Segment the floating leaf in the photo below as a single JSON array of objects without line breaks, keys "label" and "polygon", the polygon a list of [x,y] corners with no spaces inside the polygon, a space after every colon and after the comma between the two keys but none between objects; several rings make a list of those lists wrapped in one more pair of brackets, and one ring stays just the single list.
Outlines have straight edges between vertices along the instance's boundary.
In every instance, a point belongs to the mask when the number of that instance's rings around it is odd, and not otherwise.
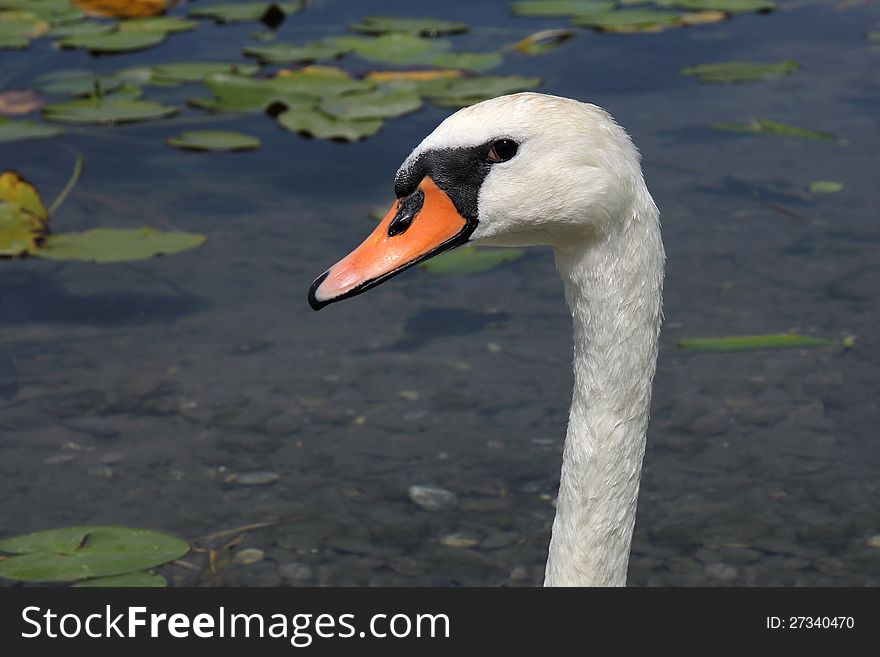
[{"label": "floating leaf", "polygon": [[174,84],[200,81],[210,74],[221,73],[235,74],[241,76],[252,76],[259,70],[258,66],[240,63],[206,62],[182,62],[154,66],[149,68],[149,82],[161,84]]},{"label": "floating leaf", "polygon": [[80,10],[73,6],[69,0],[0,0],[0,9],[14,9],[25,10],[41,19],[54,23],[64,21],[76,20],[82,17]]},{"label": "floating leaf", "polygon": [[336,118],[344,120],[394,118],[410,113],[419,109],[422,104],[420,97],[414,92],[406,90],[376,90],[364,92],[347,94],[336,96],[321,103],[320,109]]},{"label": "floating leaf", "polygon": [[788,334],[753,335],[710,338],[691,338],[678,341],[678,347],[686,349],[717,352],[804,347],[825,346],[833,344],[830,340],[790,333]]},{"label": "floating leaf", "polygon": [[197,28],[199,24],[194,21],[189,21],[179,17],[159,16],[161,17],[142,18],[127,20],[119,24],[118,29],[119,32],[162,32],[169,33],[189,31]]},{"label": "floating leaf", "polygon": [[813,181],[809,186],[809,191],[815,193],[836,193],[842,191],[844,187],[843,183],[832,181]]},{"label": "floating leaf", "polygon": [[404,33],[391,33],[376,37],[350,36],[333,37],[325,40],[325,42],[353,52],[360,57],[368,60],[394,64],[416,64],[426,62],[431,56],[435,56],[449,48],[449,41],[434,39],[426,39]]},{"label": "floating leaf", "polygon": [[10,10],[8,11],[0,11],[0,47],[7,49],[19,49],[27,47],[30,43],[30,39],[38,37],[46,33],[50,27],[49,23],[28,11]]},{"label": "floating leaf", "polygon": [[45,100],[41,95],[30,89],[23,89],[21,90],[12,90],[0,92],[0,115],[13,116],[27,114],[40,108],[45,104]]},{"label": "floating leaf", "polygon": [[30,40],[28,37],[13,35],[4,35],[0,34],[0,50],[18,50],[27,48],[30,44]]},{"label": "floating leaf", "polygon": [[258,21],[268,18],[273,13],[280,13],[284,15],[294,14],[302,9],[302,3],[296,2],[277,3],[265,2],[242,2],[238,3],[227,3],[198,6],[194,7],[188,11],[188,15],[194,17],[209,18],[220,24]]},{"label": "floating leaf", "polygon": [[285,92],[292,92],[307,93],[326,98],[331,96],[358,91],[366,91],[373,88],[373,83],[352,78],[340,68],[328,66],[309,66],[302,69],[293,71],[282,70],[268,82],[277,90]]},{"label": "floating leaf", "polygon": [[81,124],[108,124],[136,122],[165,118],[178,112],[177,108],[156,102],[113,96],[102,96],[65,101],[45,106],[43,112],[46,119],[63,122]]},{"label": "floating leaf", "polygon": [[189,100],[190,104],[215,111],[236,112],[245,112],[262,111],[275,102],[281,102],[288,106],[313,106],[318,98],[317,94],[279,89],[271,80],[258,80],[232,74],[218,73],[205,76],[205,83],[216,97],[212,99],[199,99]]},{"label": "floating leaf", "polygon": [[58,43],[62,48],[85,49],[95,53],[115,53],[142,50],[162,44],[168,35],[164,32],[142,31],[116,31],[100,33],[76,35],[64,38]]},{"label": "floating leaf", "polygon": [[139,571],[135,572],[112,576],[87,579],[72,585],[74,587],[93,587],[136,588],[159,587],[167,587],[167,580],[161,575],[148,571]]},{"label": "floating leaf", "polygon": [[26,254],[34,248],[45,232],[45,223],[20,207],[0,200],[0,257],[16,257]]},{"label": "floating leaf", "polygon": [[730,14],[720,11],[706,10],[708,11],[688,12],[679,15],[681,25],[691,26],[716,23],[724,21],[730,18]]},{"label": "floating leaf", "polygon": [[382,119],[367,119],[344,121],[316,109],[303,108],[286,110],[278,115],[277,119],[280,125],[293,132],[302,133],[321,139],[331,139],[349,141],[354,141],[377,134],[383,123]]},{"label": "floating leaf", "polygon": [[530,89],[541,84],[540,78],[516,76],[481,76],[451,80],[441,88],[433,90],[425,90],[425,95],[433,104],[450,107],[463,107],[492,97]]},{"label": "floating leaf", "polygon": [[95,16],[125,18],[151,16],[163,13],[167,7],[166,0],[73,0],[74,4],[87,14]]},{"label": "floating leaf", "polygon": [[478,53],[458,52],[456,53],[443,53],[426,58],[425,62],[429,64],[443,68],[460,69],[477,72],[482,72],[490,70],[500,65],[503,61],[503,56],[499,53]]},{"label": "floating leaf", "polygon": [[765,133],[797,138],[833,141],[840,143],[846,143],[832,133],[794,126],[755,116],[748,124],[718,123],[711,125],[715,129],[727,131],[755,133]]},{"label": "floating leaf", "polygon": [[201,151],[240,151],[257,149],[261,144],[260,140],[252,136],[237,132],[227,131],[200,130],[198,131],[187,131],[176,137],[171,137],[166,141],[169,145],[186,150]]},{"label": "floating leaf", "polygon": [[687,67],[680,70],[683,75],[696,77],[700,82],[711,83],[735,83],[767,79],[784,76],[798,70],[800,66],[797,61],[787,60],[774,63],[756,63],[740,61],[733,61],[710,63]]},{"label": "floating leaf", "polygon": [[615,10],[599,13],[577,16],[571,20],[577,25],[592,28],[604,31],[625,33],[630,32],[658,31],[681,24],[680,14],[646,9],[635,9],[633,10]]},{"label": "floating leaf", "polygon": [[[130,229],[98,228],[78,233],[64,233],[50,234],[32,254],[39,257],[52,260],[72,260],[105,263],[126,262],[146,259],[160,255],[169,255],[201,246],[206,240],[205,235],[182,232],[163,232],[153,228],[144,227]],[[150,567],[146,564],[140,568]]]},{"label": "floating leaf", "polygon": [[420,265],[424,269],[433,274],[470,274],[488,271],[497,267],[504,263],[520,258],[524,253],[524,249],[514,248],[489,249],[470,246],[455,249],[431,258]]},{"label": "floating leaf", "polygon": [[6,171],[0,174],[0,200],[14,207],[22,209],[37,219],[44,229],[48,223],[48,213],[36,188],[14,171]]},{"label": "floating leaf", "polygon": [[567,41],[577,33],[573,30],[567,29],[550,29],[539,31],[523,39],[512,46],[512,49],[526,54],[533,55],[542,54],[556,48]]},{"label": "floating leaf", "polygon": [[666,7],[674,7],[693,10],[712,10],[732,13],[755,12],[764,12],[774,10],[777,4],[772,0],[653,0],[656,4]]},{"label": "floating leaf", "polygon": [[189,551],[187,543],[166,533],[112,526],[81,526],[33,533],[0,541],[0,550],[17,555],[0,560],[0,577],[21,581],[70,581],[94,577],[112,576],[151,568],[181,557]]},{"label": "floating leaf", "polygon": [[116,29],[116,24],[107,22],[83,21],[74,23],[55,25],[47,34],[47,36],[59,38],[92,34],[104,33],[112,31]]},{"label": "floating leaf", "polygon": [[614,9],[615,3],[602,0],[537,0],[524,2],[514,2],[511,6],[511,10],[514,16],[531,17],[562,17],[582,15],[588,15],[605,12]]},{"label": "floating leaf", "polygon": [[19,141],[30,139],[47,138],[55,136],[62,132],[61,128],[32,121],[22,120],[12,120],[0,118],[0,143]]},{"label": "floating leaf", "polygon": [[119,88],[123,85],[123,81],[113,76],[98,76],[93,72],[85,70],[61,70],[39,76],[33,83],[42,93],[54,95],[85,96],[94,94],[97,86],[102,93],[106,94]]},{"label": "floating leaf", "polygon": [[288,43],[279,43],[267,46],[252,46],[244,48],[244,54],[255,57],[264,64],[280,64],[310,62],[315,60],[335,58],[349,52],[349,49],[337,43],[319,41],[300,45]]},{"label": "floating leaf", "polygon": [[349,26],[355,31],[373,34],[396,33],[405,33],[429,37],[433,37],[441,35],[463,33],[470,29],[466,23],[460,23],[426,17],[412,18],[377,16],[367,16],[362,19],[360,23]]},{"label": "floating leaf", "polygon": [[412,71],[377,71],[369,72],[365,77],[366,80],[373,81],[381,83],[386,82],[397,82],[401,81],[412,82],[418,82],[431,81],[439,79],[446,79],[459,78],[463,76],[462,71],[452,70],[414,70]]}]

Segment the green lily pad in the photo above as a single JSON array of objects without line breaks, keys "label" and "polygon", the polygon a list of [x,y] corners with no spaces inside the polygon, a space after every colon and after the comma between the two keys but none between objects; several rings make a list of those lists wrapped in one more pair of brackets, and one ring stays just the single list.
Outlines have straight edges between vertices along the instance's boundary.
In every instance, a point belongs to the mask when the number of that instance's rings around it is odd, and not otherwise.
[{"label": "green lily pad", "polygon": [[17,9],[27,11],[43,20],[55,23],[76,20],[82,17],[82,13],[67,0],[0,0],[0,9],[7,10]]},{"label": "green lily pad", "polygon": [[404,33],[391,33],[375,37],[353,36],[346,36],[327,38],[325,42],[350,51],[364,59],[385,63],[402,65],[424,63],[433,57],[448,49],[450,45],[448,41],[435,39],[427,39]]},{"label": "green lily pad", "polygon": [[467,32],[470,27],[465,23],[454,22],[432,18],[413,18],[378,16],[368,16],[363,18],[361,22],[350,26],[355,31],[372,34],[399,33],[405,33],[429,37],[450,34],[457,34]]},{"label": "green lily pad", "polygon": [[823,193],[823,194],[840,192],[844,189],[844,185],[842,183],[834,181],[813,181],[809,186],[809,191],[815,193]]},{"label": "green lily pad", "polygon": [[58,38],[110,32],[117,28],[115,23],[91,21],[83,21],[72,23],[63,23],[58,25],[54,25],[51,29],[46,36]]},{"label": "green lily pad", "polygon": [[50,28],[50,24],[29,11],[15,10],[0,10],[0,36],[7,37],[13,37],[36,38],[48,32]]},{"label": "green lily pad", "polygon": [[103,96],[69,100],[45,106],[43,110],[45,118],[55,121],[79,124],[108,124],[136,122],[165,118],[178,112],[177,108],[156,102],[112,96]]},{"label": "green lily pad", "polygon": [[149,571],[137,571],[139,572],[128,573],[112,576],[87,579],[72,585],[74,587],[78,587],[91,588],[95,587],[132,588],[138,588],[167,587],[167,581],[162,575]]},{"label": "green lily pad", "polygon": [[363,119],[344,121],[330,115],[317,109],[289,109],[279,114],[277,120],[280,125],[293,132],[309,135],[316,138],[349,141],[356,141],[376,134],[381,128],[383,123],[382,119]]},{"label": "green lily pad", "polygon": [[613,10],[587,15],[576,16],[571,20],[574,24],[584,27],[588,27],[604,31],[623,32],[629,32],[648,31],[675,25],[681,22],[680,14],[648,9],[629,9],[627,10]]},{"label": "green lily pad", "polygon": [[512,49],[528,55],[536,55],[551,51],[567,41],[576,34],[575,30],[567,29],[549,29],[540,31],[530,35],[513,45]]},{"label": "green lily pad", "polygon": [[97,86],[105,95],[123,86],[123,80],[119,79],[114,76],[99,76],[88,70],[73,69],[57,71],[41,75],[34,80],[35,87],[40,91],[49,95],[88,96],[94,94]]},{"label": "green lily pad", "polygon": [[435,90],[424,90],[424,95],[433,104],[446,107],[463,107],[493,97],[530,89],[541,84],[540,78],[517,76],[481,76],[475,77],[434,81]]},{"label": "green lily pad", "polygon": [[244,54],[255,57],[263,64],[281,64],[310,62],[322,59],[332,59],[345,54],[351,50],[336,43],[319,41],[300,45],[285,43],[278,43],[267,46],[250,46],[243,49]]},{"label": "green lily pad", "polygon": [[760,117],[755,117],[747,124],[726,123],[726,122],[713,124],[712,127],[719,130],[738,132],[757,133],[764,133],[797,138],[832,141],[846,143],[837,136],[831,133],[786,124]]},{"label": "green lily pad", "polygon": [[457,248],[441,254],[423,262],[420,266],[427,271],[434,274],[470,274],[488,271],[497,267],[504,263],[520,258],[525,253],[524,249],[514,248],[492,249],[469,246]]},{"label": "green lily pad", "polygon": [[602,0],[532,0],[534,1],[514,2],[511,6],[511,10],[514,16],[529,17],[562,17],[584,15],[588,15],[605,12],[614,9],[616,3]]},{"label": "green lily pad", "polygon": [[25,255],[35,246],[45,232],[45,222],[20,206],[4,201],[0,201],[0,257],[15,257]]},{"label": "green lily pad", "polygon": [[683,75],[696,77],[700,82],[709,83],[736,83],[768,79],[784,76],[800,69],[800,63],[790,60],[773,63],[756,63],[740,61],[733,61],[710,63],[687,67],[680,70]]},{"label": "green lily pad", "polygon": [[81,526],[37,532],[0,541],[0,551],[17,555],[0,560],[0,577],[21,581],[70,581],[94,577],[113,576],[154,567],[179,558],[190,550],[187,543],[169,534],[147,530],[108,526]]},{"label": "green lily pad", "polygon": [[678,347],[693,350],[718,352],[771,349],[824,346],[835,344],[830,340],[790,333],[786,334],[752,335],[710,338],[696,338],[684,339],[678,342]]},{"label": "green lily pad", "polygon": [[28,48],[31,41],[28,37],[13,35],[0,35],[0,50],[19,50]]},{"label": "green lily pad", "polygon": [[240,151],[257,149],[261,144],[260,140],[252,136],[237,132],[227,131],[201,130],[197,131],[187,131],[176,137],[172,137],[167,140],[168,145],[185,150],[202,151]]},{"label": "green lily pad", "polygon": [[260,69],[257,65],[238,63],[210,62],[181,62],[154,66],[149,68],[149,82],[167,85],[200,81],[210,74],[221,73],[235,74],[241,76],[252,76]]},{"label": "green lily pad", "polygon": [[776,3],[772,0],[652,0],[657,4],[661,6],[666,6],[692,10],[708,10],[721,11],[730,13],[761,12],[771,11],[776,8]]},{"label": "green lily pad", "polygon": [[194,7],[187,12],[190,17],[209,18],[221,24],[259,21],[273,11],[279,11],[285,15],[294,14],[301,10],[303,6],[301,2],[272,3],[268,2],[241,2],[237,3],[231,3],[213,4]]},{"label": "green lily pad", "polygon": [[347,121],[361,119],[378,119],[399,117],[417,110],[423,105],[419,95],[411,91],[401,89],[389,91],[384,89],[357,93],[345,94],[333,97],[321,103],[320,109],[337,118]]},{"label": "green lily pad", "polygon": [[69,36],[61,40],[59,44],[62,48],[79,49],[85,49],[95,53],[115,53],[135,51],[150,48],[162,44],[168,35],[161,31],[123,31],[119,31]]},{"label": "green lily pad", "polygon": [[233,74],[219,73],[206,75],[204,82],[215,95],[215,98],[202,98],[188,100],[189,104],[213,111],[230,112],[252,112],[263,111],[280,97],[284,96],[285,101],[296,106],[313,106],[318,99],[318,95],[291,92],[285,95],[268,80],[257,80]]},{"label": "green lily pad", "polygon": [[126,20],[119,23],[118,28],[118,32],[161,32],[170,33],[190,31],[198,28],[199,23],[194,21],[189,21],[180,17],[164,16],[153,16],[155,17],[135,18]]},{"label": "green lily pad", "polygon": [[32,121],[26,120],[13,120],[0,117],[0,143],[53,137],[64,131],[61,128]]},{"label": "green lily pad", "polygon": [[476,72],[484,72],[495,68],[503,62],[503,56],[499,53],[478,53],[459,52],[455,53],[443,53],[426,59],[425,63],[441,68],[455,69],[459,69]]},{"label": "green lily pad", "polygon": [[[31,254],[46,259],[87,261],[99,263],[109,263],[142,260],[161,255],[169,255],[201,246],[206,240],[205,235],[182,232],[163,232],[153,228],[143,227],[131,229],[99,228],[77,233],[62,233],[50,234]],[[145,565],[139,568],[150,567]]]}]

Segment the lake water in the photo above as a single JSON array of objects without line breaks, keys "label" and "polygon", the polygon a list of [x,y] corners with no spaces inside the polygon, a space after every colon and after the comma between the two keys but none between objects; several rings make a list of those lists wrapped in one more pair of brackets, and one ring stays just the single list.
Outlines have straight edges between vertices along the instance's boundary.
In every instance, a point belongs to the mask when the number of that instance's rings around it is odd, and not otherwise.
[{"label": "lake water", "polygon": [[[5,260],[0,285],[0,536],[75,524],[118,524],[167,530],[205,546],[223,546],[238,527],[269,523],[249,530],[237,547],[262,550],[264,559],[208,572],[203,552],[162,570],[174,584],[275,585],[535,585],[542,579],[570,396],[570,321],[550,251],[543,248],[485,274],[437,277],[415,269],[365,295],[314,314],[305,301],[308,285],[371,230],[370,208],[391,203],[393,174],[408,152],[452,110],[430,107],[388,123],[376,137],[351,145],[299,138],[260,114],[71,131],[58,138],[0,146],[2,168],[19,170],[51,199],[69,177],[76,150],[85,156],[85,174],[52,222],[58,231],[108,225],[174,227],[208,234],[206,246],[188,253],[121,266]],[[541,76],[540,90],[605,106],[626,127],[643,154],[646,180],[661,210],[668,259],[665,318],[629,580],[642,585],[880,585],[880,443],[877,439],[880,296],[878,186],[880,55],[865,36],[880,23],[880,7],[860,2],[783,3],[777,12],[655,34],[617,35],[583,32],[556,50],[537,57],[509,54],[497,73]],[[110,72],[135,64],[198,60],[238,60],[256,25],[205,26],[151,51],[102,58],[53,49],[45,38],[23,52],[2,52],[4,88],[26,87],[37,74],[65,67]],[[507,4],[445,2],[439,17],[470,22],[473,32],[453,39],[457,48],[493,49],[565,20],[511,18]],[[337,33],[364,14],[439,14],[404,2],[327,1],[286,20],[280,38],[303,41]],[[855,346],[702,355],[676,348],[681,338],[791,331],[837,339],[855,335]],[[803,70],[781,79],[737,85],[703,85],[678,73],[685,65],[733,59],[800,62]],[[165,137],[204,126],[248,132],[264,140],[259,151],[236,154],[192,154],[164,146]],[[712,122],[746,122],[752,115],[833,132],[847,144],[715,131]],[[407,496],[410,485],[437,485],[459,496],[454,509],[422,511]],[[806,191],[816,179],[842,182],[843,192],[822,195]],[[148,89],[147,97],[182,103],[181,89]],[[368,63],[344,59],[352,72],[369,71]]]}]

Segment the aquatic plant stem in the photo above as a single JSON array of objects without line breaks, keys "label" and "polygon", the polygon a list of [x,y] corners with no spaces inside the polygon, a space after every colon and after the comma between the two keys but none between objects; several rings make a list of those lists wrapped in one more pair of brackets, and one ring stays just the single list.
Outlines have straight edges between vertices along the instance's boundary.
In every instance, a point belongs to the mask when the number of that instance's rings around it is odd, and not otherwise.
[{"label": "aquatic plant stem", "polygon": [[84,159],[81,154],[77,152],[75,165],[71,176],[67,183],[52,203],[48,209],[48,215],[53,215],[66,199],[73,189],[80,177],[84,166]]}]

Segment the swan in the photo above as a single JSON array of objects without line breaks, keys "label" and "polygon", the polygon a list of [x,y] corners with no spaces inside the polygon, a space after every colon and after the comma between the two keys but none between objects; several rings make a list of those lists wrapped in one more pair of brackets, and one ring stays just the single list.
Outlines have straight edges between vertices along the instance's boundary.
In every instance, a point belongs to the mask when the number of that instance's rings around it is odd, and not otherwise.
[{"label": "swan", "polygon": [[634,525],[658,343],[665,255],[660,233],[659,212],[644,182],[639,153],[625,131],[600,107],[571,99],[536,93],[520,93],[487,100],[462,109],[447,118],[411,152],[396,174],[394,189],[397,199],[386,216],[360,246],[316,279],[308,292],[309,303],[315,310],[370,289],[418,263],[464,243],[509,246],[545,245],[552,248],[573,320],[574,384],[544,586],[624,586]]}]

